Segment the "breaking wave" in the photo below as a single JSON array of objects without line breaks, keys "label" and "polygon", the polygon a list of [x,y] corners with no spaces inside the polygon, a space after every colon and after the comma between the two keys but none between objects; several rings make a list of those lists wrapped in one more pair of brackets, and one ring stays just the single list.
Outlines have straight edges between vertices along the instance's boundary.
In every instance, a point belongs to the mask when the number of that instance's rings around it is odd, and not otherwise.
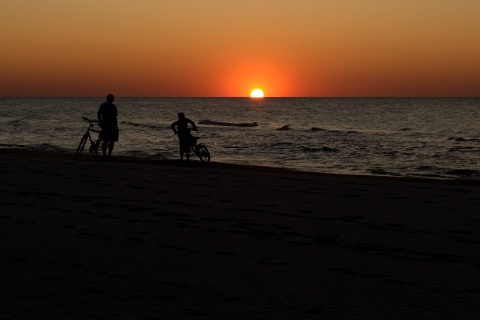
[{"label": "breaking wave", "polygon": [[451,137],[447,139],[449,140],[453,140],[457,142],[465,142],[469,141],[478,142],[480,139],[475,138],[471,138],[455,137]]},{"label": "breaking wave", "polygon": [[0,148],[5,149],[20,149],[32,151],[47,152],[51,152],[62,153],[69,152],[63,148],[51,144],[45,143],[41,143],[43,144],[32,144],[28,145],[14,144],[0,144]]},{"label": "breaking wave", "polygon": [[164,128],[159,126],[147,124],[143,124],[127,121],[122,121],[121,124],[122,124],[135,127],[139,127],[151,129],[162,129]]},{"label": "breaking wave", "polygon": [[345,131],[337,130],[330,130],[322,128],[317,127],[313,127],[309,130],[316,132],[322,132],[335,133],[352,134],[359,134],[359,132],[357,131],[349,130]]},{"label": "breaking wave", "polygon": [[458,176],[458,177],[467,178],[477,178],[480,176],[480,172],[479,170],[465,169],[453,169],[455,170],[450,170],[446,172],[447,175]]},{"label": "breaking wave", "polygon": [[320,148],[310,147],[302,147],[302,150],[305,152],[328,152],[335,153],[340,151],[337,149],[324,146]]},{"label": "breaking wave", "polygon": [[282,130],[280,131],[286,130],[290,130],[290,129],[289,125],[284,125],[282,126],[277,128],[276,130]]},{"label": "breaking wave", "polygon": [[313,127],[312,126],[311,131],[330,131],[322,128],[317,127]]},{"label": "breaking wave", "polygon": [[198,122],[199,124],[208,125],[228,126],[239,127],[254,127],[258,126],[258,123],[254,122],[250,123],[236,123],[226,122],[216,121],[205,119],[207,120],[201,120]]}]

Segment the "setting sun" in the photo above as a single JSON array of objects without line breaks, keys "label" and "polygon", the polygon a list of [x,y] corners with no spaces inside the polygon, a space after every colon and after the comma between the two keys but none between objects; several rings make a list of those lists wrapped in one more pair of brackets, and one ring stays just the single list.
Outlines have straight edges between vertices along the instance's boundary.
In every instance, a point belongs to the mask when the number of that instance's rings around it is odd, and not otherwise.
[{"label": "setting sun", "polygon": [[250,97],[253,98],[263,98],[264,96],[264,94],[262,90],[257,88],[257,89],[252,90],[250,94]]}]

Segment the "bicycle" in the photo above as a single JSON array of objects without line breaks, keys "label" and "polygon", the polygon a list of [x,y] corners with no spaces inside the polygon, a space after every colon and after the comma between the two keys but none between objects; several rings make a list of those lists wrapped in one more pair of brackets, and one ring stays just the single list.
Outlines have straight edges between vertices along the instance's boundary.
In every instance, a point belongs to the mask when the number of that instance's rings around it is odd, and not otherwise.
[{"label": "bicycle", "polygon": [[188,150],[198,156],[201,161],[201,162],[208,163],[210,162],[210,154],[206,146],[200,143],[197,144],[197,140],[199,140],[199,137],[193,137],[190,132],[191,132],[191,129],[188,129],[188,132],[186,141]]},{"label": "bicycle", "polygon": [[[89,123],[89,127],[88,125],[87,130],[85,133],[82,137],[78,146],[75,154],[77,158],[79,157],[83,150],[88,139],[90,142],[89,152],[95,156],[93,157],[98,157],[98,150],[100,145],[102,141],[101,136],[101,131],[102,130],[94,128],[99,125],[97,120],[91,120],[85,117],[82,117],[83,120]],[[99,134],[99,135],[96,141],[92,139],[90,132],[95,132]]]}]

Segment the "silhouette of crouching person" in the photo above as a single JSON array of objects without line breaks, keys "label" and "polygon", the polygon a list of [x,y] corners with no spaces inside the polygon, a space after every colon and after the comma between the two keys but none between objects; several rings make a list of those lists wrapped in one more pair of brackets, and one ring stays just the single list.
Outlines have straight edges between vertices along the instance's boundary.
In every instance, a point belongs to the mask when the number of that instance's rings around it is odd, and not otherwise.
[{"label": "silhouette of crouching person", "polygon": [[99,122],[99,126],[103,129],[99,137],[103,140],[102,150],[103,154],[103,159],[107,158],[107,148],[108,150],[108,158],[110,158],[116,141],[118,141],[119,135],[119,131],[117,121],[118,112],[115,104],[113,104],[114,98],[113,94],[108,94],[106,102],[102,103],[97,113],[97,117]]},{"label": "silhouette of crouching person", "polygon": [[189,147],[190,139],[192,139],[188,125],[189,123],[193,128],[193,130],[197,130],[196,124],[191,120],[185,117],[184,113],[180,112],[177,116],[178,116],[178,120],[172,123],[171,127],[175,134],[177,134],[179,139],[180,153],[180,157],[183,161],[183,154],[186,153],[187,160],[189,160]]}]

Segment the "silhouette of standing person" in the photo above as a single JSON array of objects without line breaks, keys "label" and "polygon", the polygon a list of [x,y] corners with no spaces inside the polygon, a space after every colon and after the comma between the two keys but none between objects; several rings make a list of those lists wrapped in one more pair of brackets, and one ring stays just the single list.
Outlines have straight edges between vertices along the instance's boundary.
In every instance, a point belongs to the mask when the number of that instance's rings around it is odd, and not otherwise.
[{"label": "silhouette of standing person", "polygon": [[116,141],[118,141],[119,131],[117,121],[118,112],[115,104],[113,104],[114,98],[114,94],[108,94],[106,102],[102,103],[98,111],[97,115],[100,127],[102,128],[101,137],[103,140],[102,150],[103,152],[103,159],[106,159],[107,153],[107,147],[108,149],[108,158],[110,158]]},{"label": "silhouette of standing person", "polygon": [[197,130],[195,123],[191,120],[185,117],[184,113],[180,112],[178,115],[178,120],[172,123],[171,127],[175,134],[178,134],[180,150],[180,156],[183,161],[183,154],[186,153],[187,160],[189,160],[189,149],[187,145],[188,143],[188,138],[190,135],[188,127],[188,124],[192,124],[193,130]]}]

